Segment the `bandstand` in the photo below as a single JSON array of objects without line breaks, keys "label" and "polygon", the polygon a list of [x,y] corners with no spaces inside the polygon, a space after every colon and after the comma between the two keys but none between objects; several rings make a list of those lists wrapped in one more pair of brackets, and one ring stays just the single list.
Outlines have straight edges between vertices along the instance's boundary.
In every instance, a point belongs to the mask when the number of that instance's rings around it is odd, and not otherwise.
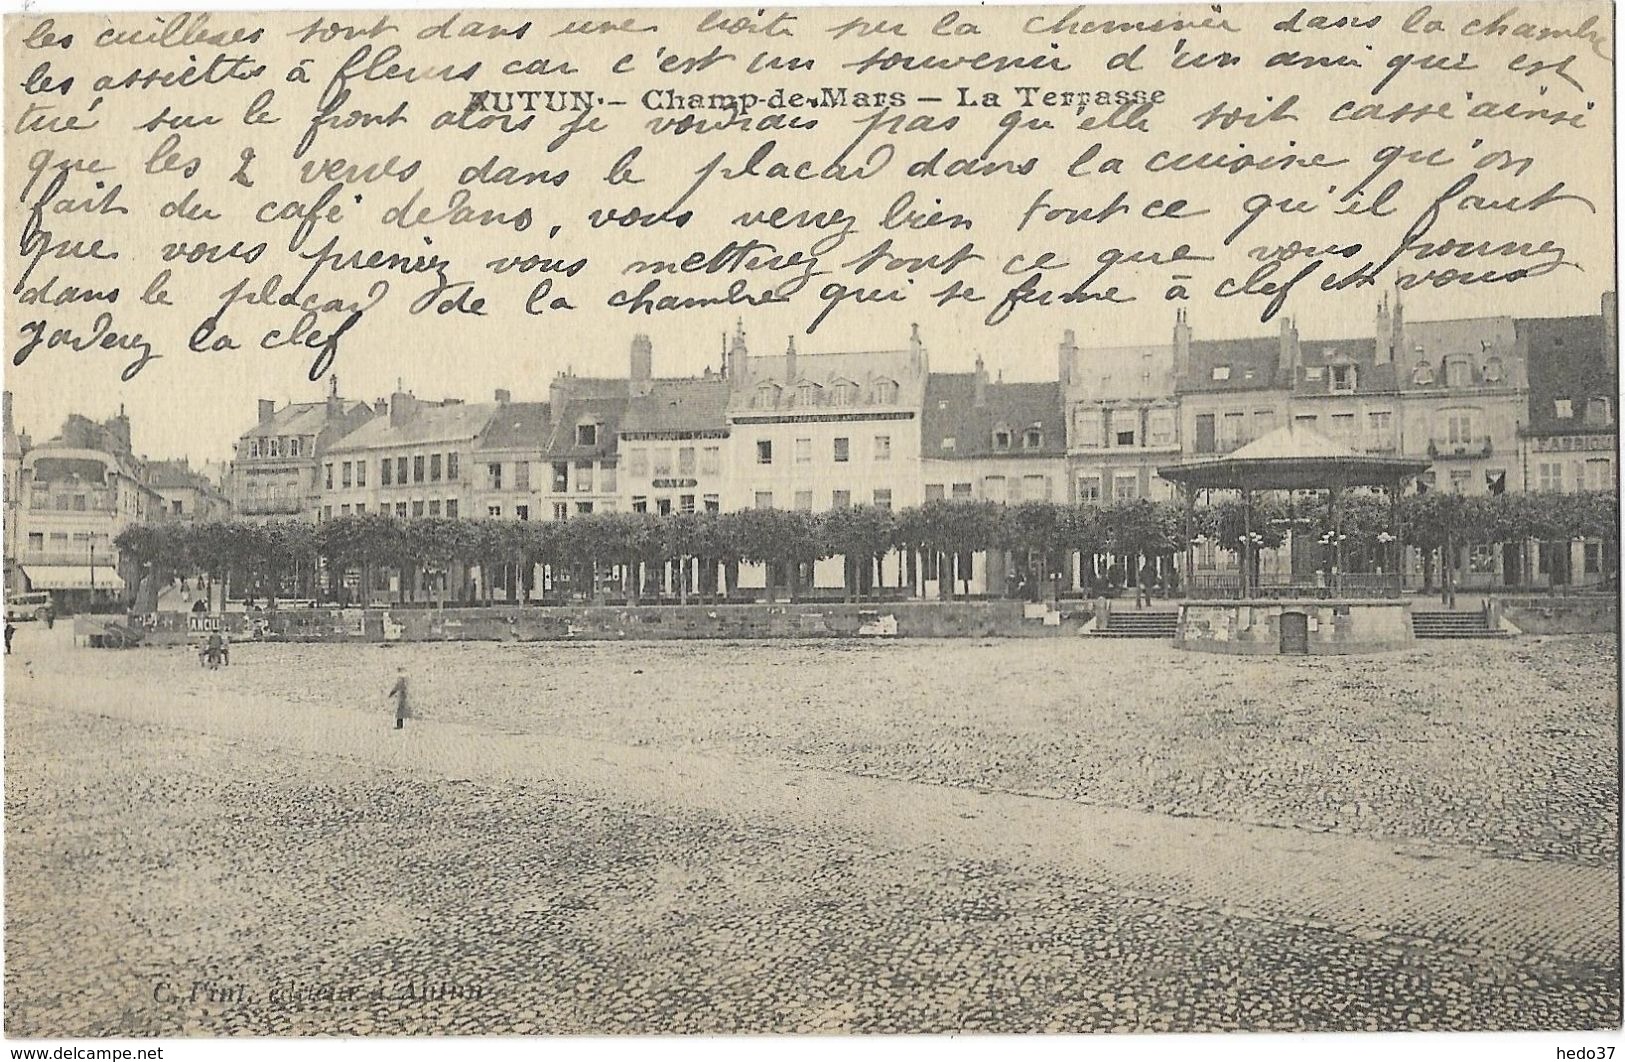
[{"label": "bandstand", "polygon": [[[1228,454],[1159,468],[1159,476],[1180,486],[1185,504],[1186,598],[1181,604],[1175,644],[1183,649],[1240,654],[1349,654],[1403,649],[1414,644],[1409,601],[1402,596],[1402,564],[1385,573],[1351,575],[1336,569],[1309,582],[1292,578],[1265,583],[1255,574],[1258,539],[1253,530],[1253,498],[1261,491],[1326,491],[1334,529],[1338,527],[1344,492],[1361,487],[1385,489],[1391,499],[1389,535],[1397,558],[1405,554],[1399,502],[1406,484],[1430,467],[1427,461],[1354,452],[1309,429],[1288,424]],[[1233,580],[1193,578],[1195,506],[1199,491],[1239,491],[1244,522],[1239,544],[1240,572]]]}]

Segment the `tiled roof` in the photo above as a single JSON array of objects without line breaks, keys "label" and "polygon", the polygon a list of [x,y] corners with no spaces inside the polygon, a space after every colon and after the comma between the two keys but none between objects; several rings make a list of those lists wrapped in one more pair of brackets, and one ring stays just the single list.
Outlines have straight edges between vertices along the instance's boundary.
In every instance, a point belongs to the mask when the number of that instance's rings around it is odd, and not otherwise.
[{"label": "tiled roof", "polygon": [[187,488],[205,490],[214,490],[214,485],[187,465],[179,461],[151,461],[146,464],[146,482],[156,488]]},{"label": "tiled roof", "polygon": [[[927,379],[921,428],[922,456],[929,458],[951,458],[1023,455],[1060,456],[1066,453],[1064,403],[1059,382],[1016,383],[987,383],[985,405],[975,405],[976,373],[949,374],[933,373]],[[1034,450],[1022,447],[1023,432],[1034,425],[1041,427],[1042,445]],[[993,446],[993,432],[1000,426],[1012,432],[1012,447],[998,450]],[[954,438],[954,448],[945,451],[942,445],[944,438]]]},{"label": "tiled roof", "polygon": [[[628,399],[624,395],[616,398],[586,398],[569,400],[555,411],[552,434],[545,451],[549,457],[562,459],[581,458],[600,458],[614,454],[620,424],[626,410]],[[596,442],[589,447],[577,444],[577,425],[589,421],[597,422]]]},{"label": "tiled roof", "polygon": [[1290,422],[1235,450],[1227,456],[1230,461],[1253,460],[1298,460],[1324,458],[1356,458],[1356,452],[1329,439],[1325,436],[1304,426],[1296,426]]},{"label": "tiled roof", "polygon": [[721,431],[725,429],[729,389],[727,380],[720,377],[653,380],[650,394],[630,399],[619,430],[626,433]]},{"label": "tiled roof", "polygon": [[332,445],[329,451],[348,451],[365,448],[379,448],[471,440],[483,430],[498,407],[495,403],[441,405],[424,403],[403,423],[393,426],[389,415],[377,416]]},{"label": "tiled roof", "polygon": [[797,381],[786,381],[787,355],[749,355],[747,367],[748,379],[751,387],[769,380],[790,388],[799,380],[808,380],[826,386],[839,378],[861,384],[869,380],[883,378],[893,380],[906,388],[909,377],[915,374],[911,364],[912,354],[908,349],[867,352],[798,353],[796,369]]},{"label": "tiled roof", "polygon": [[[1617,411],[1609,410],[1608,425],[1588,424],[1586,407],[1591,396],[1611,397],[1618,394],[1616,351],[1607,349],[1606,327],[1600,314],[1578,317],[1520,319],[1515,323],[1521,340],[1526,343],[1529,392],[1529,430],[1534,433],[1573,434],[1600,430],[1613,431]],[[1558,399],[1570,400],[1573,417],[1558,418],[1555,404]]]},{"label": "tiled roof", "polygon": [[[1280,348],[1278,336],[1235,339],[1195,341],[1190,342],[1189,370],[1177,384],[1181,392],[1218,392],[1264,390],[1285,385],[1276,379]],[[1228,375],[1223,379],[1215,379],[1214,369],[1228,367]]]},{"label": "tiled roof", "polygon": [[[1376,341],[1372,338],[1351,339],[1303,340],[1299,343],[1300,363],[1304,368],[1321,368],[1333,364],[1353,364],[1356,368],[1354,393],[1392,392],[1397,389],[1397,375],[1392,362],[1376,363]],[[1301,371],[1295,387],[1300,394],[1330,393],[1331,389],[1330,374],[1323,372],[1313,379]]]},{"label": "tiled roof", "polygon": [[515,450],[528,449],[540,451],[548,445],[552,430],[551,409],[549,403],[509,403],[498,405],[490,417],[481,440],[482,448],[497,450]]},{"label": "tiled roof", "polygon": [[[255,425],[243,433],[242,438],[277,436],[318,436],[329,423],[326,401],[309,403],[290,403],[275,411],[270,420]],[[342,403],[342,411],[347,413],[366,403],[348,400]]]}]

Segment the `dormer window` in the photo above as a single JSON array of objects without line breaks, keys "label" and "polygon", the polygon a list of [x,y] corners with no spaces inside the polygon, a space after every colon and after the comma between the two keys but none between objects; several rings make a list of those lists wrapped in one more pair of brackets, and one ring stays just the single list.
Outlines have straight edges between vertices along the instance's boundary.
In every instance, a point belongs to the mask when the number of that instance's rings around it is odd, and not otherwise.
[{"label": "dormer window", "polygon": [[892,404],[898,401],[899,387],[897,381],[887,380],[880,380],[875,385],[875,399],[878,404]]},{"label": "dormer window", "polygon": [[1036,426],[1032,426],[1025,431],[1023,439],[1023,444],[1026,449],[1038,449],[1042,447],[1042,431],[1040,427]]},{"label": "dormer window", "polygon": [[1305,368],[1304,372],[1305,380],[1310,381],[1318,381],[1323,379],[1324,371],[1322,366],[1310,366]]},{"label": "dormer window", "polygon": [[836,380],[832,386],[831,393],[833,404],[840,406],[846,406],[855,404],[858,394],[858,388],[855,382],[847,380]]},{"label": "dormer window", "polygon": [[1609,398],[1600,396],[1594,396],[1587,400],[1585,411],[1585,419],[1588,426],[1607,426],[1612,424],[1612,405]]},{"label": "dormer window", "polygon": [[1225,381],[1229,380],[1231,371],[1230,366],[1226,365],[1218,365],[1213,367],[1211,377],[1213,381]]},{"label": "dormer window", "polygon": [[598,424],[594,422],[584,422],[576,424],[576,446],[593,447],[598,444]]},{"label": "dormer window", "polygon": [[256,437],[249,439],[248,458],[259,458],[261,454],[260,445],[260,439]]},{"label": "dormer window", "polygon": [[1554,412],[1557,419],[1570,419],[1573,417],[1572,400],[1565,398],[1554,400]]},{"label": "dormer window", "polygon": [[297,457],[301,456],[301,439],[298,437],[291,437],[287,440],[286,451],[288,457]]},{"label": "dormer window", "polygon": [[820,389],[818,385],[810,381],[804,381],[798,385],[796,395],[797,405],[803,407],[812,407],[818,405],[818,393]]},{"label": "dormer window", "polygon": [[1346,391],[1351,392],[1356,390],[1357,375],[1355,367],[1351,365],[1338,365],[1331,367],[1331,390],[1336,391]]},{"label": "dormer window", "polygon": [[1502,381],[1504,377],[1504,365],[1501,358],[1492,356],[1485,360],[1482,372],[1483,380],[1487,383],[1497,383]]},{"label": "dormer window", "polygon": [[266,442],[268,447],[267,456],[271,458],[277,458],[281,456],[280,439],[274,437],[266,439]]},{"label": "dormer window", "polygon": [[1446,359],[1445,367],[1447,387],[1460,388],[1472,386],[1472,366],[1470,361],[1465,355],[1453,355]]},{"label": "dormer window", "polygon": [[997,449],[1007,450],[1011,448],[1012,442],[1012,432],[1006,427],[1001,426],[994,429],[993,437],[994,447]]},{"label": "dormer window", "polygon": [[956,438],[952,436],[945,436],[941,442],[941,450],[950,452],[956,450]]},{"label": "dormer window", "polygon": [[752,403],[755,408],[767,409],[776,407],[778,403],[779,387],[775,384],[768,382],[758,386],[753,396]]},{"label": "dormer window", "polygon": [[1435,375],[1431,366],[1425,361],[1418,361],[1413,370],[1411,376],[1413,384],[1422,386],[1434,384]]}]

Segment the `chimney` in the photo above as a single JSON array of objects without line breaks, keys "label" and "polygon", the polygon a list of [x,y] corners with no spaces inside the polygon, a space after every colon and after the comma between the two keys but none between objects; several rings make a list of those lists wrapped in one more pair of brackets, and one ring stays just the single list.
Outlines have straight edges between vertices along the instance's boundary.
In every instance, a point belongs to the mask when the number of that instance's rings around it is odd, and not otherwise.
[{"label": "chimney", "polygon": [[1068,329],[1063,332],[1063,337],[1058,349],[1057,379],[1063,388],[1070,386],[1078,355],[1078,348],[1076,344],[1075,331]]},{"label": "chimney", "polygon": [[1610,364],[1615,360],[1618,348],[1617,325],[1617,292],[1609,291],[1603,294],[1601,301],[1601,313],[1605,330],[1605,354]]},{"label": "chimney", "polygon": [[1407,342],[1404,327],[1402,296],[1396,282],[1392,323],[1393,344],[1396,352],[1405,349]]},{"label": "chimney", "polygon": [[797,354],[794,335],[790,335],[788,339],[785,357],[785,374],[784,387],[793,388],[798,380],[797,369]]},{"label": "chimney", "polygon": [[928,371],[928,356],[918,324],[914,322],[911,326],[910,344],[911,366],[916,372],[923,372]]},{"label": "chimney", "polygon": [[507,389],[496,389],[494,397],[497,405],[508,405],[511,401],[511,392]]},{"label": "chimney", "polygon": [[1190,367],[1190,355],[1191,333],[1186,310],[1182,308],[1176,310],[1176,321],[1173,332],[1174,358],[1174,371],[1176,382],[1181,381],[1188,374]]},{"label": "chimney", "polygon": [[1390,314],[1387,296],[1384,294],[1377,311],[1375,336],[1376,344],[1375,361],[1380,364],[1393,362],[1397,351],[1392,318]]},{"label": "chimney", "polygon": [[748,375],[748,351],[742,319],[737,319],[735,331],[727,354],[726,373],[732,381],[735,388],[745,388]]},{"label": "chimney", "polygon": [[982,357],[979,353],[975,362],[974,385],[974,407],[979,408],[986,407],[988,377]]},{"label": "chimney", "polygon": [[388,400],[382,396],[376,399],[373,408],[376,415],[381,416],[385,416],[388,414],[389,406]]},{"label": "chimney", "polygon": [[1289,387],[1296,385],[1296,370],[1299,359],[1299,340],[1298,333],[1291,319],[1283,315],[1280,320],[1279,333],[1279,345],[1277,379]]},{"label": "chimney", "polygon": [[328,417],[336,418],[342,414],[343,402],[338,393],[338,381],[335,373],[329,376],[330,386],[329,393],[326,400]]},{"label": "chimney", "polygon": [[649,394],[652,389],[652,342],[647,334],[637,334],[632,338],[630,351],[629,392],[632,397],[641,397]]},{"label": "chimney", "polygon": [[6,390],[3,394],[3,408],[0,408],[0,430],[3,430],[5,437],[9,439],[13,432],[13,394]]},{"label": "chimney", "polygon": [[415,417],[420,404],[412,393],[398,390],[391,395],[389,405],[390,427],[396,427],[406,423]]},{"label": "chimney", "polygon": [[263,424],[268,422],[273,418],[275,411],[275,401],[268,399],[258,399],[258,423]]}]

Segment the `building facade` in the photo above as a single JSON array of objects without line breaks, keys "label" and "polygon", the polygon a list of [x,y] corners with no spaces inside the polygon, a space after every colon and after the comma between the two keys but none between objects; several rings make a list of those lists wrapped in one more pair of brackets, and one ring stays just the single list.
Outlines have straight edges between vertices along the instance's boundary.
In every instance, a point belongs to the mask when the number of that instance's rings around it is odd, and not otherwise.
[{"label": "building facade", "polygon": [[230,502],[220,488],[203,473],[192,470],[188,459],[147,462],[145,469],[146,481],[161,497],[165,515],[172,519],[182,519],[197,522],[228,519],[232,514]]},{"label": "building facade", "polygon": [[0,457],[3,461],[4,541],[4,590],[8,593],[23,589],[22,575],[17,562],[18,550],[18,529],[21,512],[21,472],[23,458],[32,445],[29,435],[16,429],[13,419],[12,393],[3,392],[3,452]]},{"label": "building facade", "polygon": [[327,447],[317,468],[318,520],[375,512],[400,518],[442,517],[457,518],[475,515],[476,473],[474,467],[475,445],[496,410],[497,404],[469,404],[455,398],[431,403],[404,391],[394,393],[374,417]]},{"label": "building facade", "polygon": [[551,432],[545,448],[546,472],[544,503],[549,520],[566,520],[572,516],[621,511],[619,430],[629,402],[628,383],[625,379],[579,377],[564,373],[553,380],[550,388]]},{"label": "building facade", "polygon": [[[729,444],[721,503],[723,510],[780,508],[812,512],[866,505],[892,510],[918,505],[922,501],[920,416],[929,369],[929,353],[915,325],[906,348],[870,352],[802,353],[791,337],[782,355],[762,356],[750,354],[742,326],[737,328],[727,354]],[[814,565],[812,590],[844,587],[846,576],[844,560],[832,558]],[[742,587],[763,587],[768,572],[754,564],[741,571]],[[898,575],[896,558],[889,558],[879,577],[889,586]]]},{"label": "building facade", "polygon": [[[921,454],[922,500],[981,500],[1013,505],[1029,501],[1066,502],[1069,469],[1065,393],[1061,382],[1009,383],[991,380],[980,357],[972,374],[931,373],[926,383],[921,421]],[[1027,575],[1020,564],[996,552],[956,558],[926,557],[920,578],[925,597],[944,593],[943,580],[955,580],[955,593],[968,587],[971,593],[1003,594]]]},{"label": "building facade", "polygon": [[624,511],[657,513],[721,511],[723,493],[724,455],[730,436],[728,420],[729,383],[725,376],[708,371],[703,377],[680,379],[655,379],[652,375],[652,349],[646,335],[633,338],[628,403],[618,431],[619,481]]},{"label": "building facade", "polygon": [[513,402],[509,390],[495,391],[495,409],[474,444],[473,468],[474,486],[471,516],[525,521],[547,519],[545,472],[547,468],[545,453],[552,430],[551,406],[547,403]]},{"label": "building facade", "polygon": [[[1528,409],[1522,435],[1517,474],[1523,490],[1547,492],[1618,489],[1618,435],[1617,422],[1618,368],[1617,295],[1605,293],[1598,315],[1517,320],[1517,342],[1528,366]],[[1604,543],[1592,541],[1526,543],[1522,558],[1525,584],[1533,586],[1594,585],[1617,575],[1617,559],[1607,556]]]},{"label": "building facade", "polygon": [[145,462],[133,454],[129,419],[123,411],[101,424],[74,413],[67,418],[59,435],[23,453],[18,469],[17,560],[21,591],[49,591],[60,606],[83,609],[121,600],[138,574],[113,543],[121,532],[133,524],[163,520],[166,509],[162,496],[145,482]]},{"label": "building facade", "polygon": [[1073,331],[1067,330],[1058,349],[1058,380],[1064,391],[1068,422],[1067,441],[1072,467],[1068,499],[1078,503],[1102,503],[1139,498],[1169,498],[1171,485],[1159,478],[1155,469],[1178,459],[1183,436],[1176,388],[1178,351],[1183,350],[1188,359],[1189,328],[1181,312],[1176,322],[1174,340],[1168,345],[1079,349]]},{"label": "building facade", "polygon": [[327,400],[316,403],[291,403],[278,408],[273,400],[259,399],[257,423],[239,438],[227,475],[225,493],[235,517],[258,521],[312,516],[320,511],[323,483],[318,474],[329,446],[373,418],[377,411],[366,403],[340,398],[335,377]]}]

